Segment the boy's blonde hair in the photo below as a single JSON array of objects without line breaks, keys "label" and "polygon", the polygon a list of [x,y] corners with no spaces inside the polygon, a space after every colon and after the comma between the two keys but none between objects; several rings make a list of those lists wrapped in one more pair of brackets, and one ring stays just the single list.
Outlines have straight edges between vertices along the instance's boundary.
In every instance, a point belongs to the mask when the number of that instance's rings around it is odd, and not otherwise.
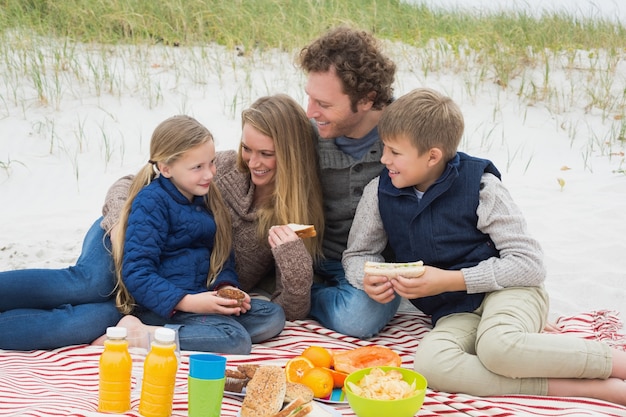
[{"label": "boy's blonde hair", "polygon": [[385,109],[378,124],[378,131],[382,141],[391,141],[402,136],[409,139],[421,155],[432,148],[438,148],[442,150],[445,162],[451,159],[456,155],[464,130],[464,119],[461,111],[457,104],[450,98],[432,89],[426,88],[418,88],[402,96],[396,100]]},{"label": "boy's blonde hair", "polygon": [[[150,160],[136,175],[130,187],[128,198],[122,210],[119,221],[121,227],[112,243],[114,260],[116,272],[116,303],[119,310],[124,314],[131,313],[135,305],[134,299],[127,289],[123,281],[122,270],[125,236],[128,218],[133,200],[140,190],[151,182],[157,176],[156,163],[161,162],[169,165],[174,162],[190,149],[213,140],[213,136],[208,129],[196,120],[188,116],[178,115],[167,119],[158,125],[152,134],[150,146]],[[232,243],[231,219],[229,213],[215,184],[211,183],[205,200],[209,210],[215,219],[217,229],[207,279],[207,288],[213,282],[230,256]]]},{"label": "boy's blonde hair", "polygon": [[[289,96],[284,93],[260,98],[242,112],[242,127],[247,124],[273,140],[276,159],[275,187],[272,196],[264,204],[257,208],[258,221],[257,238],[266,243],[269,228],[274,225],[281,225],[289,223],[313,224],[318,232],[316,237],[304,240],[305,246],[314,259],[319,258],[322,253],[321,245],[324,227],[324,220],[321,185],[319,177],[319,168],[316,150],[316,134],[302,107]],[[240,171],[249,173],[249,169],[242,157],[242,143],[238,150],[237,166]]]}]

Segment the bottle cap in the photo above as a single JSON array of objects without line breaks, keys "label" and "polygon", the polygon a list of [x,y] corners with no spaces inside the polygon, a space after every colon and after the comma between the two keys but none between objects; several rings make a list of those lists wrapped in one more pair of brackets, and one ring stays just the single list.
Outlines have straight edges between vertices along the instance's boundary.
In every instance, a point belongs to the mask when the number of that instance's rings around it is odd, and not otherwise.
[{"label": "bottle cap", "polygon": [[124,327],[108,327],[106,332],[107,338],[118,339],[122,339],[127,337],[127,329]]},{"label": "bottle cap", "polygon": [[169,328],[158,328],[155,332],[154,337],[155,341],[166,344],[169,344],[174,343],[175,339],[175,335],[176,335],[174,330]]}]

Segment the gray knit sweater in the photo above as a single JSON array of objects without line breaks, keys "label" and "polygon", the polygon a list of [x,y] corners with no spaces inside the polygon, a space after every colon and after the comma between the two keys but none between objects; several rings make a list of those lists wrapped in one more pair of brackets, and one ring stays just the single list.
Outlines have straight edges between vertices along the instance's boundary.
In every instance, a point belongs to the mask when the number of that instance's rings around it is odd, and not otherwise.
[{"label": "gray knit sweater", "polygon": [[325,229],[323,243],[323,251],[326,258],[341,260],[343,251],[347,248],[348,237],[357,206],[366,185],[375,177],[379,175],[383,167],[380,161],[382,154],[382,142],[379,140],[375,142],[360,160],[356,160],[338,148],[333,140],[318,138],[318,151],[323,192],[325,221]]},{"label": "gray knit sweater", "polygon": [[[216,153],[217,175],[214,179],[231,214],[233,233],[233,245],[236,269],[239,276],[240,288],[248,292],[275,271],[275,289],[271,297],[272,301],[282,306],[285,312],[287,320],[303,319],[307,316],[310,308],[310,292],[313,275],[313,266],[312,259],[301,239],[292,241],[271,249],[266,239],[259,241],[256,237],[256,214],[252,206],[254,189],[248,174],[239,172],[236,167],[236,152],[231,150]],[[132,176],[126,176],[119,180],[109,189],[103,209],[104,218],[101,225],[108,232],[117,222],[122,206],[127,198]]]},{"label": "gray knit sweater", "polygon": [[[477,228],[491,238],[500,253],[500,257],[489,258],[472,267],[460,269],[463,274],[468,293],[476,293],[489,292],[513,286],[539,286],[544,282],[546,273],[543,262],[543,254],[539,243],[528,234],[526,223],[521,212],[500,180],[490,174],[484,174],[481,182],[485,185],[480,192],[477,211],[478,221]],[[343,263],[348,281],[357,288],[363,289],[364,265],[366,261],[385,262],[381,254],[387,243],[387,235],[383,227],[378,206],[378,176],[366,188],[359,204],[348,242],[348,249],[344,252]]]}]

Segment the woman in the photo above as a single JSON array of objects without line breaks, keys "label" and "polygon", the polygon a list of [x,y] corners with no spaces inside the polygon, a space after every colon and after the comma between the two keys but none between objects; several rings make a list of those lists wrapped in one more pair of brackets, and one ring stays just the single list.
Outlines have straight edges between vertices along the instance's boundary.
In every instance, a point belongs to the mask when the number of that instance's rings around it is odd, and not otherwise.
[{"label": "woman", "polygon": [[111,245],[109,238],[101,226],[101,219],[97,219],[88,231],[83,242],[82,253],[74,266],[58,269],[28,269],[0,272],[0,349],[22,350],[51,349],[69,345],[89,343],[99,336],[105,333],[107,327],[115,325],[122,316],[116,307],[113,299],[114,287],[114,268],[110,253]]},{"label": "woman", "polygon": [[[313,275],[313,261],[321,255],[321,234],[324,229],[322,198],[315,147],[316,139],[314,130],[302,108],[286,94],[259,98],[252,106],[242,112],[242,136],[238,151],[219,152],[216,159],[217,171],[216,182],[232,215],[235,262],[242,290],[251,291],[262,284],[270,288],[270,299],[283,307],[287,320],[303,319],[308,315],[310,307],[310,291]],[[286,223],[313,224],[318,236],[304,240],[299,238]],[[274,272],[275,279],[263,280]]]}]

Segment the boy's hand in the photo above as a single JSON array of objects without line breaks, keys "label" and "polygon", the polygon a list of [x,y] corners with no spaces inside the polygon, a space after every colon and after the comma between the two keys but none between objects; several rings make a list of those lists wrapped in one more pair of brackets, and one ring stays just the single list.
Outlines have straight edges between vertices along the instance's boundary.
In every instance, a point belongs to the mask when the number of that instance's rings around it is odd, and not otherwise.
[{"label": "boy's hand", "polygon": [[391,279],[391,285],[398,295],[410,299],[420,298],[437,295],[445,292],[458,291],[466,291],[465,282],[461,271],[453,271],[443,270],[438,268],[427,266],[423,275],[417,278],[407,278],[400,276]]},{"label": "boy's hand", "polygon": [[365,274],[363,281],[364,289],[370,298],[380,303],[384,304],[392,301],[395,297],[394,289],[388,277],[385,276]]}]

